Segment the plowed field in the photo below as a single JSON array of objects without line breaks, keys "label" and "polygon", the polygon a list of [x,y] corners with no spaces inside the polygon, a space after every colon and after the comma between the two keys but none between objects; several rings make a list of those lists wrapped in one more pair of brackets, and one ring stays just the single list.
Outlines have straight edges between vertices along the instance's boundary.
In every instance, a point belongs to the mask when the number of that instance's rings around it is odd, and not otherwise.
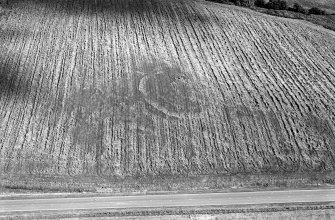
[{"label": "plowed field", "polygon": [[335,36],[334,32],[302,22],[268,16],[236,7],[191,1],[129,0],[98,0],[94,1],[58,0],[14,1],[13,12],[5,19],[0,18],[0,175],[7,178],[14,175],[78,177],[95,176],[104,178],[146,176],[195,176],[203,174],[269,173],[286,172],[335,171]]}]

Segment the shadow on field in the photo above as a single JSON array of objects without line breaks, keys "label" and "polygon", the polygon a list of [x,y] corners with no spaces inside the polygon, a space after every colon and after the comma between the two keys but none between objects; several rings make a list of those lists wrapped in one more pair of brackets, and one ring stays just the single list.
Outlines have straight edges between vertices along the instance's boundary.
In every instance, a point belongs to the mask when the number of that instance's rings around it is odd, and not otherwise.
[{"label": "shadow on field", "polygon": [[31,31],[26,29],[22,30],[11,27],[12,28],[2,29],[0,27],[0,50],[4,52],[0,54],[0,97],[5,96],[9,98],[25,98],[29,93],[30,84],[27,80],[25,76],[29,75],[28,73],[20,74],[18,71],[19,66],[23,64],[18,63],[13,61],[17,59],[10,58],[15,55],[13,52],[6,54],[4,48],[6,48],[13,38],[21,38],[19,37],[25,38],[31,35]]},{"label": "shadow on field", "polygon": [[19,75],[16,69],[10,64],[4,64],[0,63],[0,97],[5,96],[9,99],[18,98],[23,99],[27,97],[29,93],[29,90],[30,84],[23,76],[19,76]]},{"label": "shadow on field", "polygon": [[39,5],[43,7],[49,7],[53,11],[64,13],[70,15],[86,14],[89,15],[94,14],[98,12],[103,12],[108,11],[112,13],[126,13],[131,11],[141,13],[151,9],[147,6],[151,4],[150,2],[160,2],[160,0],[143,1],[141,0],[27,0],[29,1],[23,0],[13,0],[10,4],[14,6],[20,4],[21,2],[32,5]]},{"label": "shadow on field", "polygon": [[170,18],[175,19],[177,14],[188,17],[193,20],[202,21],[207,20],[207,17],[200,13],[187,9],[186,5],[190,6],[194,6],[194,2],[183,1],[177,0],[167,0],[169,1],[161,0],[27,0],[13,0],[12,5],[19,5],[21,2],[26,4],[33,5],[39,5],[43,7],[49,8],[50,10],[72,16],[81,15],[86,15],[90,16],[95,15],[101,13],[108,14],[129,15],[137,15],[146,14],[150,16],[149,14],[154,15],[159,17]]}]

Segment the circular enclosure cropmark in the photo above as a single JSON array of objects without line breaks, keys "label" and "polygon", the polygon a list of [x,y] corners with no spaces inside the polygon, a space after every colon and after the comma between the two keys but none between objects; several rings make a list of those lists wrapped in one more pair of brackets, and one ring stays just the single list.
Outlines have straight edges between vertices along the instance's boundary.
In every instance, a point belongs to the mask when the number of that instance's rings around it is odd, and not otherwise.
[{"label": "circular enclosure cropmark", "polygon": [[154,64],[150,64],[136,70],[137,73],[141,75],[138,85],[138,89],[141,95],[149,106],[149,110],[152,108],[168,116],[181,117],[185,114],[192,113],[201,113],[201,107],[198,101],[200,95],[194,88],[191,78],[177,66],[170,66],[164,63],[157,66]]}]

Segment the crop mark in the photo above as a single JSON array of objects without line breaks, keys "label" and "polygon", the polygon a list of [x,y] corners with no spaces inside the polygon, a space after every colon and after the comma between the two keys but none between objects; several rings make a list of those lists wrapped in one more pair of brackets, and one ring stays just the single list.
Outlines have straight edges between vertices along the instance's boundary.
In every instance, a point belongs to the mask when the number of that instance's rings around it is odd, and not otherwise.
[{"label": "crop mark", "polygon": [[177,66],[170,66],[164,63],[153,63],[151,64],[147,64],[143,71],[140,67],[136,72],[140,75],[137,88],[147,105],[149,110],[154,114],[158,114],[173,118],[180,119],[186,114],[198,114],[202,111],[199,102],[196,97],[196,92],[192,87],[192,83],[189,77]]},{"label": "crop mark", "polygon": [[328,121],[328,120],[323,119],[315,116],[316,115],[310,114],[305,117],[305,123],[307,127],[307,129],[311,136],[316,134],[320,137],[324,137],[327,138],[334,143],[335,143],[335,134]]}]

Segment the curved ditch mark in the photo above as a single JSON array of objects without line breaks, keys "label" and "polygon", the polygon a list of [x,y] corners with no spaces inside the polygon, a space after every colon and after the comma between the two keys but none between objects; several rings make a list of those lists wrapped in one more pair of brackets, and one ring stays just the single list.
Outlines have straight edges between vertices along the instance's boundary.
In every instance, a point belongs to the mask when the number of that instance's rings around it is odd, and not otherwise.
[{"label": "curved ditch mark", "polygon": [[[155,165],[147,165],[151,162],[139,159],[146,156],[152,159],[156,155],[149,153],[151,148],[140,152],[135,145],[131,151],[127,151],[127,133],[134,132],[139,137],[138,141],[149,137],[138,133],[152,132],[153,128],[150,120],[165,119],[169,121],[174,120],[170,128],[177,131],[176,123],[183,123],[190,119],[184,117],[190,115],[197,118],[205,106],[200,104],[205,103],[204,98],[197,94],[199,92],[192,89],[192,81],[179,69],[162,64],[157,67],[150,63],[151,67],[145,66],[134,71],[131,85],[133,90],[128,89],[129,83],[117,83],[97,88],[80,89],[71,95],[68,112],[68,118],[75,117],[76,129],[69,127],[74,143],[85,147],[82,156],[77,160],[84,161],[91,156],[92,160],[88,173],[92,172],[99,176],[109,176],[115,174],[120,176],[129,174],[133,171],[124,169],[123,165],[128,165],[129,158],[136,158],[134,163],[139,173],[152,169],[152,172],[160,172],[160,168]],[[235,104],[231,105],[226,104],[218,105],[212,102],[210,106],[216,106],[215,111],[225,111],[227,115],[227,120],[220,122],[230,126],[228,135],[233,139],[232,143],[239,152],[232,162],[242,160],[226,168],[227,172],[237,169],[248,171],[252,170],[277,171],[276,169],[291,171],[300,168],[304,169],[307,165],[299,163],[301,156],[306,153],[306,149],[297,145],[294,141],[299,139],[296,132],[291,133],[291,139],[287,134],[285,120],[283,121],[282,115],[293,120],[289,126],[303,124],[303,139],[309,145],[306,134],[311,132],[318,136],[322,133],[327,137],[332,136],[332,126],[321,128],[321,124],[307,131],[304,116],[297,115],[293,112],[275,112],[264,109],[252,108],[248,106]],[[194,148],[187,149],[178,138],[169,146],[169,150],[181,148],[180,153],[189,155],[186,160],[192,161]],[[328,153],[320,152],[313,159],[315,164],[320,164],[324,161],[329,162],[334,155],[333,150]],[[199,170],[206,169],[221,172],[222,165],[208,165],[201,160]],[[116,144],[107,145],[103,140],[108,129],[115,133],[113,137]],[[214,139],[215,145],[204,143],[210,149],[222,142],[218,139]],[[112,119],[113,126],[106,126],[104,118]],[[216,160],[223,165],[229,156],[229,155]],[[213,158],[217,157],[221,148],[219,147],[213,152]],[[240,159],[246,156],[252,158],[253,165],[250,165],[248,160]],[[171,166],[178,166],[178,161],[165,162]],[[192,168],[191,162],[186,162],[184,167]],[[133,130],[122,130],[130,124]],[[205,133],[214,127],[207,126]],[[66,169],[72,169],[72,161]],[[206,118],[206,123],[210,124],[211,119]],[[177,157],[179,153],[173,153],[172,157]],[[143,118],[138,121],[133,116]],[[187,106],[186,102],[191,103],[191,107]],[[76,123],[83,119],[83,124]],[[120,81],[128,82],[125,78]],[[130,114],[124,117],[123,113]],[[167,135],[164,131],[161,135]],[[200,97],[198,100],[193,97]],[[136,156],[138,152],[141,156]]]},{"label": "curved ditch mark", "polygon": [[[69,155],[75,152],[79,145],[85,148],[80,160],[85,160],[87,154],[94,154],[94,172],[99,176],[105,176],[102,157],[108,147],[104,144],[105,132],[108,127],[105,123],[105,119],[112,119],[113,123],[111,129],[115,129],[120,124],[131,124],[135,122],[129,117],[123,118],[123,113],[134,115],[141,114],[147,115],[146,117],[151,118],[154,116],[171,120],[178,120],[183,118],[183,115],[190,113],[197,114],[201,112],[200,104],[195,100],[191,100],[192,90],[189,85],[191,83],[180,69],[161,64],[160,68],[155,71],[136,71],[134,74],[133,85],[134,89],[131,93],[128,88],[121,87],[125,84],[116,82],[111,85],[101,87],[83,88],[73,92],[71,96],[67,98],[64,112],[69,120],[67,129],[71,134],[72,144]],[[69,156],[66,169],[70,171],[73,161]],[[146,133],[151,131],[144,127],[144,130],[136,130],[136,132]],[[142,106],[143,112],[135,109],[136,105]],[[129,79],[120,79],[122,81]],[[140,122],[140,126],[144,122]],[[143,67],[148,70],[149,68]]]},{"label": "curved ditch mark", "polygon": [[146,109],[153,114],[154,114],[163,118],[165,118],[169,117],[172,119],[181,119],[181,115],[175,112],[172,112],[165,108],[161,106],[160,106],[159,102],[154,101],[150,100],[150,96],[146,90],[146,83],[149,78],[149,76],[148,75],[144,75],[140,80],[138,87],[139,92],[141,92],[144,100]]},{"label": "curved ditch mark", "polygon": [[[120,176],[129,174],[130,171],[125,170],[121,167],[126,162],[120,157],[133,157],[135,151],[130,153],[126,151],[126,141],[120,140],[125,137],[121,135],[114,136],[119,141],[117,145],[113,143],[112,147],[103,142],[104,135],[108,126],[104,125],[104,118],[114,118],[113,126],[109,129],[118,129],[118,123],[124,123],[131,124],[135,122],[131,117],[121,117],[123,110],[137,103],[142,103],[141,105],[146,112],[138,112],[133,109],[130,110],[132,115],[140,114],[148,118],[142,121],[155,120],[152,116],[157,117],[166,118],[169,120],[180,119],[173,116],[173,114],[178,114],[163,108],[167,105],[158,105],[162,103],[157,102],[158,107],[148,103],[151,97],[154,101],[159,99],[152,95],[154,91],[149,91],[148,86],[150,78],[148,74],[138,77],[138,87],[137,94],[133,93],[123,97],[120,96],[122,88],[120,87],[113,88],[119,91],[112,95],[110,90],[99,88],[94,88],[91,90],[75,93],[73,97],[80,96],[74,104],[73,116],[78,118],[75,120],[87,120],[86,123],[76,125],[79,133],[78,139],[79,145],[85,146],[84,156],[78,160],[86,160],[90,154],[93,158],[93,163],[88,173],[93,172],[99,176],[109,176],[115,174]],[[278,169],[289,171],[296,167],[305,168],[305,165],[299,165],[295,158],[290,157],[296,150],[295,143],[290,141],[300,138],[294,133],[292,139],[288,139],[281,117],[282,113],[252,108],[244,105],[222,105],[217,108],[226,109],[228,120],[222,123],[231,124],[232,128],[229,135],[234,138],[240,139],[235,145],[241,152],[241,156],[256,155],[254,160],[259,160],[259,157],[266,157],[266,159],[260,161],[260,164],[255,164],[253,169],[263,169],[267,171]],[[293,124],[302,123],[311,128],[305,132],[311,132],[322,139],[321,134],[325,137],[333,136],[332,131],[332,127],[324,121],[318,118],[309,122],[304,121],[306,116],[298,118]],[[322,163],[322,160],[327,161],[334,155],[331,150],[330,155],[320,152],[315,158],[315,163]],[[260,147],[252,146],[246,144],[249,140],[255,143],[261,142],[257,139],[267,140],[271,148],[262,150],[262,146],[269,147],[266,143]],[[147,127],[142,124],[147,122],[140,122],[135,133],[144,132],[149,132]],[[248,171],[250,168],[247,161],[242,161],[239,169]],[[259,128],[259,136],[249,132],[252,128],[255,133]],[[304,147],[301,152],[296,152],[298,157],[307,150]],[[118,113],[114,112],[111,108],[119,109]],[[104,107],[102,111],[98,110],[100,105]],[[72,162],[70,162],[68,169],[72,169]],[[93,118],[86,114],[92,114],[96,115]],[[113,155],[107,154],[110,148]],[[291,117],[290,113],[286,112],[287,117]],[[138,164],[139,167],[144,166],[143,163]],[[204,167],[206,163],[202,163],[200,166]],[[183,149],[185,154],[188,149]],[[192,154],[192,148],[188,154]],[[93,111],[84,112],[89,109]],[[244,134],[251,135],[250,138]],[[80,137],[85,137],[81,141]],[[323,123],[327,125],[322,127]],[[117,133],[120,131],[112,131]],[[305,142],[309,145],[309,141]]]},{"label": "curved ditch mark", "polygon": [[198,114],[203,110],[199,103],[203,103],[203,100],[197,100],[200,95],[192,86],[192,81],[178,66],[170,66],[162,62],[158,62],[158,65],[153,63],[145,64],[134,72],[138,75],[135,84],[135,88],[137,88],[139,97],[138,98],[145,102],[146,109],[151,113],[164,118],[177,119],[182,119],[185,114]]}]

